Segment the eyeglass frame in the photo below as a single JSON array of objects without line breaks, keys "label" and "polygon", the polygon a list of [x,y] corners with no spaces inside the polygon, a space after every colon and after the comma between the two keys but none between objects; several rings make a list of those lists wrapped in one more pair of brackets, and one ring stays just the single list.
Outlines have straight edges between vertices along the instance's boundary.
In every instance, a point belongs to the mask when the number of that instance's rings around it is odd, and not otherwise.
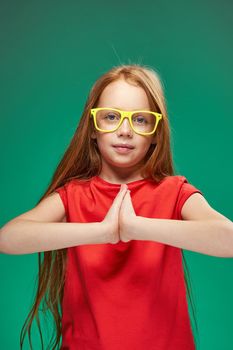
[{"label": "eyeglass frame", "polygon": [[[147,136],[153,134],[157,128],[159,121],[163,118],[162,114],[157,112],[145,110],[126,111],[114,108],[108,107],[96,107],[98,108],[94,108],[90,109],[91,113],[90,117],[93,117],[94,121],[95,128],[99,131],[104,132],[113,132],[117,130],[121,125],[123,122],[124,118],[128,118],[131,127],[134,132],[140,135],[144,135]],[[111,130],[105,130],[101,129],[97,126],[96,117],[96,113],[100,110],[111,110],[115,111],[120,112],[121,119],[118,126],[115,128]],[[140,132],[136,131],[133,126],[132,121],[132,116],[134,113],[138,113],[139,112],[148,112],[153,114],[156,118],[156,122],[153,131],[149,132],[150,133]]]}]

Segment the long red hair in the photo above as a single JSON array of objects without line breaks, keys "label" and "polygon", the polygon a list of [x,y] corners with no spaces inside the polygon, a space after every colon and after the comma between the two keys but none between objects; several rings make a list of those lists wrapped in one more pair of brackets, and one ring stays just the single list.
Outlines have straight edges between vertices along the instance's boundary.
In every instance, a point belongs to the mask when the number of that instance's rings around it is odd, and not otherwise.
[{"label": "long red hair", "polygon": [[[142,87],[146,93],[152,110],[162,113],[163,117],[156,130],[156,143],[151,145],[145,157],[141,175],[159,181],[167,176],[175,175],[174,171],[170,140],[170,130],[162,82],[157,72],[148,66],[136,64],[123,64],[119,66],[115,66],[97,79],[90,91],[82,114],[78,125],[69,145],[55,171],[50,184],[44,194],[40,199],[37,204],[58,188],[72,179],[86,180],[101,173],[101,156],[96,143],[91,137],[94,128],[93,121],[90,117],[90,109],[97,106],[101,93],[108,84],[119,79],[124,79],[129,83]],[[25,336],[28,331],[30,346],[32,350],[31,333],[31,329],[34,318],[36,319],[42,345],[42,349],[44,349],[42,333],[40,328],[39,311],[39,306],[42,301],[43,305],[42,311],[44,315],[48,309],[54,318],[56,329],[55,337],[51,339],[49,345],[52,350],[59,348],[61,337],[61,309],[65,278],[65,273],[67,257],[67,248],[57,250],[38,253],[38,284],[37,291],[33,305],[25,321],[20,334],[20,349],[22,349]],[[190,278],[187,278],[188,270],[184,255],[182,251],[186,289],[191,302],[192,309],[194,316],[196,328],[197,324],[194,312],[193,302],[191,299]]]}]

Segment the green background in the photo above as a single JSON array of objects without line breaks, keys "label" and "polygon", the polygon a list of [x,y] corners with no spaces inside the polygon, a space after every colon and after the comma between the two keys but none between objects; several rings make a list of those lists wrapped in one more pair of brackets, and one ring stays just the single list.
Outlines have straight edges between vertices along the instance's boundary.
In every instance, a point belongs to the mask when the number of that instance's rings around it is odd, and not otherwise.
[{"label": "green background", "polygon": [[[148,65],[157,70],[163,82],[172,132],[172,148],[176,172],[187,177],[188,181],[201,190],[212,207],[232,220],[232,199],[233,195],[232,176],[232,147],[233,55],[232,35],[233,29],[233,4],[229,1],[161,1],[131,1],[108,2],[66,1],[0,1],[1,75],[1,133],[0,138],[1,146],[1,227],[11,219],[35,206],[49,184],[52,174],[70,141],[78,123],[90,88],[98,77],[113,66],[122,63],[140,63]],[[196,304],[200,339],[199,349],[204,350],[232,349],[233,282],[232,277],[233,260],[229,258],[220,258],[185,250],[185,254],[191,275]],[[33,300],[37,269],[37,253],[22,255],[1,255],[0,324],[2,349],[19,349],[19,333]],[[34,337],[35,349],[40,349],[37,330]]]}]

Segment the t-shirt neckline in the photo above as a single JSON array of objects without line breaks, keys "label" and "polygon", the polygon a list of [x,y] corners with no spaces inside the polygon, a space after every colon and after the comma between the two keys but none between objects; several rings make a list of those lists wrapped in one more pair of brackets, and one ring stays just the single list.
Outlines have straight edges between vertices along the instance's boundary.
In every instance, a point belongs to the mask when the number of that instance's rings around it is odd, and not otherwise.
[{"label": "t-shirt neckline", "polygon": [[[108,182],[108,181],[97,175],[93,177],[95,178],[97,182],[110,186],[116,187],[120,187],[121,185],[122,184]],[[141,179],[133,181],[126,183],[127,186],[132,186],[130,185],[138,184],[148,181],[148,179],[144,178],[142,179]]]}]

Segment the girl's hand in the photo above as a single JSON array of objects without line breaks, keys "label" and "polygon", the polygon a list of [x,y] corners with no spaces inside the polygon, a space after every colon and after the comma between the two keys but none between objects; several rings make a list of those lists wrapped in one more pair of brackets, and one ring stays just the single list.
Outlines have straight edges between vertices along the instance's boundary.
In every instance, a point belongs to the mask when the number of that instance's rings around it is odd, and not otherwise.
[{"label": "girl's hand", "polygon": [[101,222],[103,223],[105,227],[104,229],[106,233],[106,240],[105,238],[106,243],[116,243],[120,241],[120,237],[119,232],[120,231],[119,224],[119,216],[121,204],[127,190],[127,186],[123,184],[120,189],[118,193],[114,199],[112,204],[105,217],[103,221]]},{"label": "girl's hand", "polygon": [[132,230],[133,224],[136,218],[136,215],[133,207],[129,190],[128,189],[124,195],[121,205],[119,215],[119,230],[120,240],[124,242],[127,242],[131,240],[132,234]]}]

